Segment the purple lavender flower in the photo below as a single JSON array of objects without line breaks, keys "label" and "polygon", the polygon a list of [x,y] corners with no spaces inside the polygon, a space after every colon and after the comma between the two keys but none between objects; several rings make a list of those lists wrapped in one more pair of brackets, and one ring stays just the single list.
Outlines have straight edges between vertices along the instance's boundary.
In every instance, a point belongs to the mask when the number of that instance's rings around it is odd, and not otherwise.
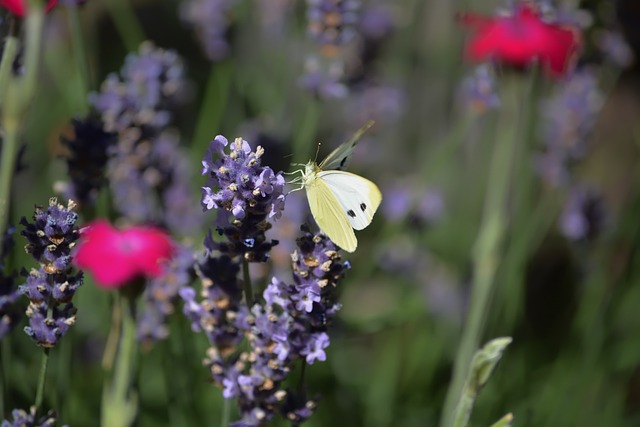
[{"label": "purple lavender flower", "polygon": [[60,191],[65,197],[78,203],[80,207],[90,207],[94,205],[99,191],[108,183],[105,173],[110,150],[112,149],[117,140],[116,134],[105,132],[100,121],[90,118],[82,120],[71,120],[75,133],[74,137],[69,139],[64,137],[60,138],[62,142],[68,149],[66,160],[70,182],[64,184]]},{"label": "purple lavender flower", "polygon": [[230,49],[228,38],[228,34],[231,24],[232,9],[237,0],[185,0],[181,5],[180,11],[183,21],[195,30],[202,45],[208,59],[213,62],[221,61],[228,56]]},{"label": "purple lavender flower", "polygon": [[15,287],[15,274],[8,271],[4,263],[5,258],[14,245],[14,241],[12,236],[15,231],[15,227],[9,226],[0,243],[0,339],[7,335],[14,327],[21,317],[18,309],[15,304],[21,295],[20,291]]},{"label": "purple lavender flower", "polygon": [[174,51],[157,48],[150,42],[146,42],[141,45],[138,54],[129,54],[120,73],[122,80],[115,74],[109,75],[103,84],[100,92],[91,94],[90,101],[96,110],[101,114],[104,125],[104,130],[108,132],[123,132],[132,127],[141,127],[162,128],[170,122],[171,116],[171,111],[181,100],[185,85],[183,62]]},{"label": "purple lavender flower", "polygon": [[606,213],[602,197],[592,190],[583,186],[576,186],[571,189],[563,210],[559,219],[559,227],[562,234],[569,239],[575,241],[590,241],[600,235],[604,227],[606,220]]},{"label": "purple lavender flower", "polygon": [[321,47],[323,54],[330,57],[336,55],[339,48],[344,45],[352,39],[356,33],[354,28],[358,21],[358,10],[360,6],[360,0],[307,0],[307,13],[308,25],[307,30],[310,35]]},{"label": "purple lavender flower", "polygon": [[376,3],[369,4],[369,1],[362,9],[360,18],[358,24],[358,29],[365,39],[373,42],[377,42],[384,39],[390,35],[396,27],[392,17],[390,9],[387,5]]},{"label": "purple lavender flower", "polygon": [[261,158],[265,151],[259,145],[253,153],[249,144],[241,138],[237,138],[230,146],[229,155],[224,151],[229,141],[219,134],[211,143],[203,162],[202,174],[210,176],[206,187],[202,187],[202,205],[205,210],[218,208],[217,227],[218,233],[226,238],[223,242],[215,242],[211,236],[205,241],[205,246],[211,251],[217,250],[232,257],[242,256],[249,262],[264,262],[267,258],[267,253],[278,242],[266,240],[265,233],[271,226],[269,220],[279,218],[284,207],[285,197],[283,193],[285,180],[281,173],[274,173],[270,167],[261,167]]},{"label": "purple lavender flower", "polygon": [[300,78],[298,82],[301,87],[319,99],[338,99],[346,97],[349,91],[347,87],[342,81],[344,77],[343,66],[342,62],[333,62],[329,65],[320,65],[325,62],[314,56],[309,56],[305,63],[304,73]]},{"label": "purple lavender flower", "polygon": [[500,100],[497,93],[497,85],[492,67],[488,64],[484,64],[479,66],[474,70],[473,74],[464,79],[459,90],[459,96],[460,102],[465,109],[477,113],[481,113],[491,109],[497,108],[500,104]]},{"label": "purple lavender flower", "polygon": [[178,135],[167,128],[172,118],[172,111],[179,103],[186,86],[182,62],[175,52],[156,48],[151,43],[143,43],[138,54],[131,54],[127,57],[119,77],[115,74],[110,75],[103,85],[100,93],[92,95],[91,100],[95,108],[101,114],[104,131],[117,133],[117,142],[108,153],[109,158],[106,171],[117,210],[134,223],[154,223],[166,227],[179,234],[189,234],[195,232],[201,224],[201,216],[195,207],[190,190],[190,171],[188,159],[180,149]]},{"label": "purple lavender flower", "polygon": [[[336,287],[349,265],[340,261],[337,248],[324,234],[313,234],[303,227],[303,235],[298,240],[298,249],[292,254],[293,284],[288,284],[274,278],[264,291],[265,306],[253,305],[253,324],[247,335],[252,348],[245,359],[251,363],[244,362],[239,366],[241,374],[233,377],[238,386],[228,383],[228,390],[234,390],[233,396],[237,397],[243,418],[232,425],[239,426],[258,426],[270,421],[278,411],[297,425],[311,416],[316,405],[314,400],[283,388],[283,382],[297,360],[303,359],[309,364],[326,360],[325,350],[329,345],[329,336],[327,332],[335,314],[341,308],[336,299]],[[256,420],[255,415],[260,413],[260,419]]]},{"label": "purple lavender flower", "polygon": [[31,301],[27,310],[30,326],[25,327],[25,332],[34,339],[39,346],[48,348],[53,347],[75,321],[76,310],[71,301],[76,291],[82,284],[82,272],[73,274],[71,252],[79,236],[79,232],[76,226],[77,214],[73,212],[76,205],[71,200],[66,208],[57,203],[57,199],[51,198],[48,208],[37,207],[31,224],[23,216],[21,223],[25,228],[21,234],[29,240],[25,248],[40,264],[39,270],[32,269],[28,274],[25,269],[22,274],[27,276],[26,283],[20,286],[20,292]]},{"label": "purple lavender flower", "polygon": [[597,80],[591,69],[584,69],[576,72],[565,80],[559,88],[556,94],[545,103],[543,113],[546,120],[544,128],[544,151],[537,159],[537,167],[544,179],[553,185],[563,185],[567,183],[570,176],[568,168],[585,155],[589,136],[594,125],[603,103],[603,97],[597,86]]},{"label": "purple lavender flower", "polygon": [[145,289],[144,297],[146,306],[138,320],[138,340],[148,344],[167,338],[169,333],[166,323],[169,316],[174,313],[177,300],[180,299],[179,293],[181,289],[188,286],[195,279],[194,262],[194,254],[188,247],[180,246],[176,251],[171,261],[165,268],[165,273],[161,276],[150,281]]},{"label": "purple lavender flower", "polygon": [[603,31],[599,36],[597,40],[597,45],[606,58],[610,60],[612,63],[621,68],[627,68],[634,62],[634,54],[624,37],[620,32],[608,30],[610,31]]},{"label": "purple lavender flower", "polygon": [[45,415],[39,418],[36,418],[36,408],[34,406],[30,408],[29,413],[21,409],[14,409],[11,414],[11,419],[6,419],[1,422],[0,427],[55,427],[56,423],[56,415],[54,411],[50,411]]}]

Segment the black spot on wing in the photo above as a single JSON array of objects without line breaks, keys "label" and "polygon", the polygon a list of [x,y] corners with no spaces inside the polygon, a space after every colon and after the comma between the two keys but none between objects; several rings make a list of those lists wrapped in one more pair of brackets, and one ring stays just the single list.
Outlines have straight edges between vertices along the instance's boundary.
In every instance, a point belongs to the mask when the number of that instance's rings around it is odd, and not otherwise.
[{"label": "black spot on wing", "polygon": [[347,156],[345,156],[345,158],[344,156],[340,162],[339,167],[339,169],[343,168],[347,160]]},{"label": "black spot on wing", "polygon": [[356,215],[354,211],[352,210],[348,210],[347,213],[350,217],[354,218]]},{"label": "black spot on wing", "polygon": [[361,210],[364,212],[365,212],[367,207],[365,203],[362,203],[359,205]]}]

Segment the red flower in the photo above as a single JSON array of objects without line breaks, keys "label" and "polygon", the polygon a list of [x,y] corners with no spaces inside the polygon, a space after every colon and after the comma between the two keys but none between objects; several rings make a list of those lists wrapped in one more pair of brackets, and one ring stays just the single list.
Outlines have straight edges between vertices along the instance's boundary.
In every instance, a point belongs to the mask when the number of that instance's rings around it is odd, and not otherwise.
[{"label": "red flower", "polygon": [[[0,7],[4,8],[17,17],[23,18],[26,14],[26,5],[28,2],[28,0],[0,0]],[[47,0],[46,9],[47,13],[49,11],[57,4],[58,0]]]},{"label": "red flower", "polygon": [[160,261],[169,259],[173,253],[174,247],[172,241],[164,231],[153,227],[133,227],[123,230],[117,230],[104,220],[99,220],[94,222],[82,231],[79,245],[74,256],[74,262],[77,267],[92,273],[99,286],[106,288],[119,288],[138,277],[156,277],[163,273]]},{"label": "red flower", "polygon": [[529,3],[517,5],[512,16],[487,17],[470,14],[461,15],[460,20],[462,24],[473,29],[474,33],[466,45],[466,56],[473,61],[484,61],[488,59],[493,59],[520,68],[525,67],[538,61],[547,72],[553,76],[562,76],[570,69],[581,45],[581,37],[578,29],[569,25],[561,25],[557,23],[549,23],[542,20],[536,7]]}]

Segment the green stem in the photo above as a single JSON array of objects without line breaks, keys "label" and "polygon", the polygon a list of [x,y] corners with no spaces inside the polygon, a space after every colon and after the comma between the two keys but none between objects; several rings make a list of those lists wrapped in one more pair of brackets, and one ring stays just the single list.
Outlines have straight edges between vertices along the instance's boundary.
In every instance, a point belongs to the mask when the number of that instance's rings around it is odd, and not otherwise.
[{"label": "green stem", "polygon": [[144,33],[137,18],[129,0],[110,0],[105,3],[120,36],[127,50],[133,52],[137,51],[140,45],[146,38]]},{"label": "green stem", "polygon": [[230,81],[233,74],[233,70],[231,61],[224,61],[224,62],[212,64],[206,84],[205,91],[200,107],[195,131],[193,136],[192,145],[195,149],[194,151],[200,155],[204,153],[205,149],[216,134],[221,133],[220,128],[230,91],[231,85]]},{"label": "green stem", "polygon": [[4,235],[8,225],[10,204],[11,187],[17,158],[19,141],[17,128],[11,128],[5,127],[5,131],[0,160],[0,236]]},{"label": "green stem", "polygon": [[46,378],[49,356],[50,348],[44,348],[43,354],[41,362],[41,366],[39,375],[36,395],[35,402],[36,414],[38,412],[42,405],[44,394]]},{"label": "green stem", "polygon": [[242,262],[243,272],[243,285],[245,296],[245,300],[248,308],[251,309],[254,301],[253,297],[253,293],[250,275],[249,270],[249,263],[245,258]]},{"label": "green stem", "polygon": [[4,99],[12,69],[13,62],[15,58],[18,46],[18,39],[16,34],[17,26],[15,20],[11,20],[10,25],[9,35],[5,41],[3,54],[0,63],[0,105],[4,100]]},{"label": "green stem", "polygon": [[495,286],[495,278],[501,255],[501,245],[508,228],[506,206],[509,191],[511,168],[518,137],[520,101],[520,85],[519,76],[505,76],[503,83],[501,115],[497,130],[499,132],[490,164],[488,184],[480,227],[473,250],[472,257],[474,272],[469,310],[453,369],[453,378],[447,393],[440,427],[453,426],[455,406],[463,391],[464,383],[469,371],[469,366],[474,354],[480,343]]},{"label": "green stem", "polygon": [[73,55],[81,93],[82,94],[78,113],[82,115],[86,114],[88,110],[88,103],[86,94],[89,92],[90,82],[90,77],[85,49],[84,39],[82,32],[79,16],[78,7],[74,2],[67,9],[69,16],[69,22],[72,34],[72,43]]},{"label": "green stem", "polygon": [[122,298],[122,332],[119,349],[115,364],[113,384],[113,394],[119,400],[126,401],[129,388],[131,384],[135,351],[135,342],[136,326],[133,314],[132,304],[135,303],[128,298]]},{"label": "green stem", "polygon": [[231,399],[223,398],[223,407],[221,419],[221,427],[226,427],[229,425],[230,417],[230,412]]}]

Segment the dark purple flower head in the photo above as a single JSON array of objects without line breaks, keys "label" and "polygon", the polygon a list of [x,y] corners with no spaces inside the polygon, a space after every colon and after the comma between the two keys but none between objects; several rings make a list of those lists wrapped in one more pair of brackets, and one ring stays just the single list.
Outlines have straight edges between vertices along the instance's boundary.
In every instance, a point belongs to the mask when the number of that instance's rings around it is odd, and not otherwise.
[{"label": "dark purple flower head", "polygon": [[24,331],[35,340],[38,345],[45,347],[53,347],[75,321],[76,310],[71,301],[76,291],[82,284],[82,272],[74,273],[71,264],[72,259],[71,252],[79,236],[79,232],[76,225],[77,215],[72,211],[75,207],[75,203],[69,202],[68,207],[58,204],[57,199],[51,198],[47,209],[36,207],[33,224],[22,218],[21,223],[25,228],[21,234],[29,241],[25,248],[41,264],[38,270],[33,269],[28,273],[23,269],[23,276],[27,276],[26,283],[20,286],[20,292],[28,298],[30,302],[27,312],[30,325]]},{"label": "dark purple flower head", "polygon": [[202,205],[205,210],[218,209],[217,226],[218,233],[226,238],[223,242],[218,243],[209,238],[205,241],[205,246],[211,251],[217,250],[232,257],[240,255],[251,262],[264,262],[267,258],[267,253],[278,242],[266,240],[265,233],[271,226],[269,220],[279,218],[284,207],[285,197],[283,193],[285,181],[282,173],[274,173],[271,168],[261,166],[261,157],[265,151],[259,145],[254,153],[247,142],[238,137],[230,146],[229,153],[224,152],[229,141],[219,134],[211,143],[203,162],[202,173],[210,178],[206,185],[202,190]]},{"label": "dark purple flower head", "polygon": [[57,271],[63,271],[68,268],[71,249],[74,247],[79,236],[79,232],[75,224],[79,215],[72,211],[76,208],[75,202],[69,201],[67,208],[57,203],[57,198],[51,198],[47,208],[36,206],[32,224],[23,217],[20,222],[25,228],[21,233],[28,241],[25,250],[29,253],[52,274]]},{"label": "dark purple flower head", "polygon": [[80,120],[71,120],[74,128],[74,136],[70,138],[61,137],[61,141],[68,149],[66,160],[70,182],[64,184],[61,191],[65,198],[76,201],[81,207],[94,205],[98,192],[108,182],[105,174],[109,154],[117,140],[116,134],[105,132],[100,121],[90,118]]},{"label": "dark purple flower head", "polygon": [[19,310],[16,304],[21,295],[20,291],[15,287],[15,273],[9,271],[4,263],[4,259],[13,247],[14,243],[12,236],[15,231],[15,227],[9,226],[0,242],[0,339],[7,335],[13,328],[21,317]]},{"label": "dark purple flower head", "polygon": [[2,421],[1,427],[55,427],[56,423],[56,415],[54,411],[50,411],[45,415],[37,419],[35,406],[30,408],[29,413],[21,409],[14,409],[11,414],[11,418],[6,419]]}]

